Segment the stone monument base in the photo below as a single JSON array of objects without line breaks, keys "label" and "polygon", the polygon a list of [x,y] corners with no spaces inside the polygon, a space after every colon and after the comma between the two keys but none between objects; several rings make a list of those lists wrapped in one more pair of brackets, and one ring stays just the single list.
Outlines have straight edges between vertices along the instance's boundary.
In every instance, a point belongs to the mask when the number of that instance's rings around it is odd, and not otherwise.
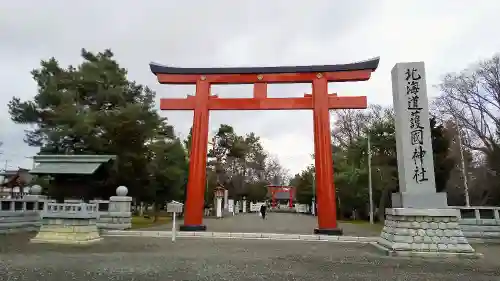
[{"label": "stone monument base", "polygon": [[427,209],[446,208],[448,207],[447,200],[447,194],[444,192],[435,193],[437,192],[427,193],[421,193],[401,192],[396,193],[392,193],[392,208],[406,208]]},{"label": "stone monument base", "polygon": [[108,212],[107,214],[103,215],[101,215],[97,223],[97,225],[98,229],[103,230],[122,230],[131,229],[132,225],[132,221],[130,212],[128,213]]},{"label": "stone monument base", "polygon": [[386,209],[386,217],[384,227],[378,241],[371,244],[384,251],[387,255],[396,256],[408,256],[439,257],[453,256],[476,257],[483,256],[475,251],[464,236],[459,226],[458,221],[459,211],[455,209],[426,209],[404,208],[393,208],[391,209]]},{"label": "stone monument base", "polygon": [[95,220],[83,219],[54,219],[50,218],[44,220],[38,233],[30,242],[35,243],[44,243],[67,244],[88,244],[100,241],[101,239]]}]

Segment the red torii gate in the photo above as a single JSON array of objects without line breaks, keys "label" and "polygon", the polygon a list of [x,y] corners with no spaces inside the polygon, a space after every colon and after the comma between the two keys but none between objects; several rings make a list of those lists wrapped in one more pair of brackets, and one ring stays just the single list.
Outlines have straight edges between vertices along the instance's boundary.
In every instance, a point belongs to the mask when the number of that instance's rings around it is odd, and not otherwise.
[{"label": "red torii gate", "polygon": [[[366,96],[353,96],[339,97],[335,94],[328,94],[328,82],[367,81],[378,66],[379,58],[361,62],[348,64],[309,66],[261,67],[226,68],[181,68],[164,66],[154,63],[150,63],[150,68],[161,84],[196,84],[196,95],[183,98],[160,99],[160,110],[194,110],[192,133],[192,139],[184,223],[180,229],[184,231],[203,231],[207,229],[203,224],[203,215],[209,123],[209,110],[288,110],[313,109],[314,135],[314,143],[318,213],[318,226],[313,233],[341,235],[342,231],[337,228],[335,190],[334,186],[329,109],[365,109],[367,105]],[[267,87],[268,83],[312,83],[312,94],[306,94],[302,97],[272,98],[267,98]],[[221,98],[211,94],[210,88],[211,84],[254,84],[253,98]]]},{"label": "red torii gate", "polygon": [[289,186],[282,186],[274,185],[270,185],[268,186],[271,192],[271,200],[273,209],[275,206],[276,208],[276,201],[275,194],[279,192],[288,192],[289,194],[289,207],[290,209],[293,208],[293,199],[295,192],[295,187]]}]

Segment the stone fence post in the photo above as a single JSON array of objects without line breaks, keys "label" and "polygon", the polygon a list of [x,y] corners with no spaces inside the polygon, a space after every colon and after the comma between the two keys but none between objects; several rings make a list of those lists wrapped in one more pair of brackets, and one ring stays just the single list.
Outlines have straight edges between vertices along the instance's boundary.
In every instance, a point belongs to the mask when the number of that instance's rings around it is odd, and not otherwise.
[{"label": "stone fence post", "polygon": [[118,229],[127,229],[131,228],[131,221],[132,213],[131,211],[132,197],[126,196],[128,193],[128,189],[124,186],[119,186],[116,190],[116,196],[111,196],[109,200],[109,207],[108,211],[109,213],[110,221],[108,222],[109,228]]}]

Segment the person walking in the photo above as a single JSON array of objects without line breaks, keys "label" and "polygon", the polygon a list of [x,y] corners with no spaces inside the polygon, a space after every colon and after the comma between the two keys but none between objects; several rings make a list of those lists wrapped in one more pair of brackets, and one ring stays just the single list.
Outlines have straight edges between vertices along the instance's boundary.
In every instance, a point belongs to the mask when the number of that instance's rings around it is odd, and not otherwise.
[{"label": "person walking", "polygon": [[262,219],[265,219],[266,215],[266,212],[267,208],[266,204],[262,204],[260,208],[260,211]]}]

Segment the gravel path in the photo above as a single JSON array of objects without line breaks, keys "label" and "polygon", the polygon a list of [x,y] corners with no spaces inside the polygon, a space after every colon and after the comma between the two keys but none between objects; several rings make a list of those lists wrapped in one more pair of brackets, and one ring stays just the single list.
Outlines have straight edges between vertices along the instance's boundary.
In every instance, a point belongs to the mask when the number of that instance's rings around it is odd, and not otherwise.
[{"label": "gravel path", "polygon": [[500,280],[500,246],[480,246],[476,248],[485,254],[485,258],[480,260],[432,260],[382,257],[371,245],[357,244],[294,242],[287,241],[203,239],[180,239],[174,244],[169,239],[108,237],[101,243],[89,246],[72,246],[28,244],[29,235],[19,235],[0,236],[0,280],[22,280],[27,281],[48,280],[87,280],[101,281],[108,280],[233,280],[271,280],[275,281],[290,280],[427,280],[449,281],[462,280]]},{"label": "gravel path", "polygon": [[[220,219],[210,218],[203,220],[207,227],[207,231],[222,232],[235,232],[258,233],[279,233],[302,234],[312,234],[317,225],[317,217],[307,215],[291,213],[274,213],[270,212],[267,216],[265,221],[255,213],[240,214],[235,216],[231,216]],[[355,236],[380,236],[381,227],[376,225],[362,224],[340,223],[339,226],[344,230],[344,235]],[[141,230],[152,230],[156,231],[167,230],[171,230],[172,226],[171,224],[157,226],[143,229]],[[178,224],[183,224],[182,219]]]}]

